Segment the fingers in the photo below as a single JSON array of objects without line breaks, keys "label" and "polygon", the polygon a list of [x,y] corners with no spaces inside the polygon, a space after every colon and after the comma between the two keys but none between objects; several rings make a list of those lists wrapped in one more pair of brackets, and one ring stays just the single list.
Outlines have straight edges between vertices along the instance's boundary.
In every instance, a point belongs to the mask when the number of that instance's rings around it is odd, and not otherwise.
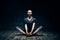
[{"label": "fingers", "polygon": [[32,31],[31,33],[30,31],[30,35],[33,35]]},{"label": "fingers", "polygon": [[26,36],[30,36],[30,33],[26,33]]}]

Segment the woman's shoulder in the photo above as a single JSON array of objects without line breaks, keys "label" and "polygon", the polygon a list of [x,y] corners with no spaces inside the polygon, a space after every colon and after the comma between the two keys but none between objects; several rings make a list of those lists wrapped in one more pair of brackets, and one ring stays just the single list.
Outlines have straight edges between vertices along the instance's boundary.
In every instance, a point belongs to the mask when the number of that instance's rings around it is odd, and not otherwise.
[{"label": "woman's shoulder", "polygon": [[27,20],[27,18],[24,18],[24,20]]},{"label": "woman's shoulder", "polygon": [[33,20],[36,20],[36,18],[33,18]]}]

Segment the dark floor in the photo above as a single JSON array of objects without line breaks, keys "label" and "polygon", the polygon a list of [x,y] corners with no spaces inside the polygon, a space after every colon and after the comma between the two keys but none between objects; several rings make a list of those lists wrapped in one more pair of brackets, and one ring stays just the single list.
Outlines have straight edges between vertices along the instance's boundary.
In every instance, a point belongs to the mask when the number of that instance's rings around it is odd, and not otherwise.
[{"label": "dark floor", "polygon": [[38,32],[37,35],[36,35],[29,37],[24,36],[26,35],[16,35],[18,34],[22,34],[17,31],[0,31],[0,40],[60,40],[59,37],[60,34],[48,32]]}]

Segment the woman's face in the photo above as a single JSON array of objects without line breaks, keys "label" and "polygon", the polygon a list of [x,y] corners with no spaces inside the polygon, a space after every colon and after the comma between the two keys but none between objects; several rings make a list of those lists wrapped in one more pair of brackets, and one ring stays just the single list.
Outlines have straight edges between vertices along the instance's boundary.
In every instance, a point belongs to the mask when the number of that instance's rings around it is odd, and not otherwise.
[{"label": "woman's face", "polygon": [[27,13],[28,17],[31,17],[32,15],[32,11],[30,10],[29,9]]}]

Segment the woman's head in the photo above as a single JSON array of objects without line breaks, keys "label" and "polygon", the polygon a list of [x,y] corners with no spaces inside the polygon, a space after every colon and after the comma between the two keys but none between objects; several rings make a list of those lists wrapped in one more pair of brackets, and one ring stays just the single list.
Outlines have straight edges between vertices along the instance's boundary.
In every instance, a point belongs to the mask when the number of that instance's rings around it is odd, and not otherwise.
[{"label": "woman's head", "polygon": [[28,10],[27,13],[28,17],[31,17],[32,15],[32,10]]}]

